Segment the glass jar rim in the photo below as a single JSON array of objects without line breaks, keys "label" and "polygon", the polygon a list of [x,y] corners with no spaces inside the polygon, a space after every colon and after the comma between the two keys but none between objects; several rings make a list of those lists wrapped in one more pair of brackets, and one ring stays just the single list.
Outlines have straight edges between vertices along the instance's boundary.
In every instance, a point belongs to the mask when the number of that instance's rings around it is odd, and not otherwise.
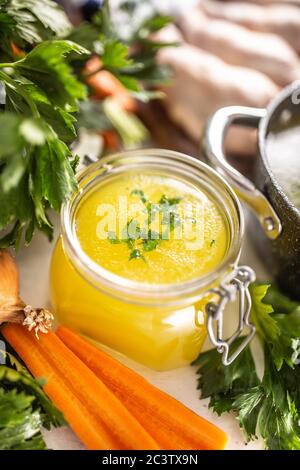
[{"label": "glass jar rim", "polygon": [[[77,175],[79,188],[72,197],[63,205],[61,213],[61,228],[64,250],[74,268],[94,287],[116,298],[135,303],[151,305],[156,305],[162,302],[176,303],[181,298],[196,298],[205,287],[211,285],[228,273],[228,268],[236,265],[239,257],[244,230],[244,219],[240,202],[230,185],[212,168],[195,158],[179,152],[157,148],[155,149],[148,149],[128,150],[107,156],[91,164]],[[107,270],[91,259],[83,250],[76,235],[74,225],[74,213],[86,192],[102,178],[111,174],[121,168],[123,172],[130,169],[132,165],[139,163],[148,165],[151,163],[153,167],[170,169],[170,159],[172,163],[172,169],[184,174],[184,170],[197,176],[201,175],[206,178],[209,182],[218,192],[222,191],[227,198],[227,211],[235,222],[235,229],[230,238],[229,247],[226,254],[216,269],[204,275],[180,282],[161,284],[149,284],[124,278]]]}]

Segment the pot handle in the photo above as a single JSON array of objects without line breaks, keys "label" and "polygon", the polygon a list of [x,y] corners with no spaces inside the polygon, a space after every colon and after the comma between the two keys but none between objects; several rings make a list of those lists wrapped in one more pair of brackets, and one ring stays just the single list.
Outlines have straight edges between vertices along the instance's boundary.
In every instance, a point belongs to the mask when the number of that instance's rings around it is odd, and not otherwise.
[{"label": "pot handle", "polygon": [[280,220],[274,209],[268,200],[255,186],[251,181],[240,173],[227,162],[224,152],[224,137],[229,126],[233,124],[243,126],[258,127],[259,121],[267,114],[265,109],[237,106],[229,106],[220,109],[212,116],[207,126],[203,142],[203,149],[207,158],[213,167],[232,184],[238,196],[248,204],[255,212],[268,238],[275,239],[280,235],[282,228]]}]

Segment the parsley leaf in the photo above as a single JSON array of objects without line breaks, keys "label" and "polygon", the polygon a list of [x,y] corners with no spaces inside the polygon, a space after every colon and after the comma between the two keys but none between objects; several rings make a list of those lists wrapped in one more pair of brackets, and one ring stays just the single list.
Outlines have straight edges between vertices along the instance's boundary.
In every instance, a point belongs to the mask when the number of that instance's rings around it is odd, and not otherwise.
[{"label": "parsley leaf", "polygon": [[30,242],[35,226],[45,231],[50,238],[52,234],[52,226],[46,214],[47,204],[59,211],[60,206],[73,192],[77,188],[77,184],[72,166],[72,154],[66,145],[56,137],[51,129],[39,118],[22,118],[16,114],[12,114],[8,113],[0,115],[0,140],[3,134],[4,147],[0,147],[0,162],[2,166],[0,177],[0,230],[5,228],[9,223],[14,223],[13,230],[0,241],[0,246],[5,247],[16,243],[26,227],[26,241]]},{"label": "parsley leaf", "polygon": [[272,305],[274,312],[279,313],[290,313],[294,311],[298,307],[298,303],[292,300],[285,295],[275,286],[271,285],[268,289],[264,298],[264,303]]},{"label": "parsley leaf", "polygon": [[77,183],[70,163],[72,156],[69,149],[63,142],[56,139],[48,140],[46,145],[37,148],[35,155],[36,168],[35,171],[35,185],[40,189],[40,197],[48,201],[51,207],[58,211],[60,208],[62,203],[70,196],[77,187]]},{"label": "parsley leaf", "polygon": [[148,252],[152,251],[156,249],[159,243],[159,240],[157,239],[147,239],[143,240],[143,251]]},{"label": "parsley leaf", "polygon": [[179,204],[179,202],[183,199],[180,197],[174,197],[170,198],[165,195],[162,195],[159,201],[159,204],[169,206],[173,206]]},{"label": "parsley leaf", "polygon": [[280,331],[276,322],[271,315],[274,311],[272,306],[263,302],[269,287],[269,285],[254,285],[256,284],[250,286],[250,290],[252,301],[251,319],[255,324],[258,333],[261,338],[273,344],[273,343],[277,341],[280,333]]},{"label": "parsley leaf", "polygon": [[113,10],[113,15],[109,14],[109,2],[105,0],[101,9],[92,19],[92,26],[87,29],[87,25],[83,23],[68,37],[81,44],[100,56],[103,67],[111,71],[132,94],[137,99],[146,102],[152,99],[158,99],[163,96],[161,92],[148,91],[145,87],[165,83],[170,76],[169,68],[159,65],[156,60],[157,51],[168,44],[163,42],[158,43],[150,39],[152,34],[158,31],[173,20],[169,17],[159,14],[153,4],[144,0],[140,0],[131,2],[123,1]]},{"label": "parsley leaf", "polygon": [[238,417],[240,426],[244,431],[248,440],[256,436],[257,425],[259,414],[264,397],[264,392],[262,387],[259,385],[254,387],[250,388],[242,394],[236,396],[232,404],[232,409],[238,412]]},{"label": "parsley leaf", "polygon": [[110,243],[115,244],[119,244],[120,242],[120,241],[117,236],[115,232],[109,231],[107,235],[107,237],[110,242]]},{"label": "parsley leaf", "polygon": [[131,195],[134,195],[139,197],[141,201],[145,204],[147,202],[148,198],[145,196],[144,191],[143,191],[139,189],[135,189],[131,191]]},{"label": "parsley leaf", "polygon": [[70,41],[57,40],[55,41],[45,41],[37,46],[22,59],[14,63],[14,69],[45,93],[52,104],[58,106],[64,110],[70,112],[78,111],[77,101],[86,97],[84,85],[77,80],[71,73],[71,69],[64,59],[66,55],[73,51],[80,55],[89,52],[82,47]]},{"label": "parsley leaf", "polygon": [[139,249],[135,249],[131,251],[129,258],[129,260],[136,259],[141,259],[145,260],[145,259],[140,250]]},{"label": "parsley leaf", "polygon": [[43,426],[48,429],[52,426],[59,426],[65,424],[62,414],[58,411],[52,403],[46,396],[41,387],[41,383],[33,378],[28,372],[15,358],[7,354],[11,367],[4,365],[0,367],[0,450],[14,450],[45,449],[46,447],[41,431]]},{"label": "parsley leaf", "polygon": [[[256,387],[259,383],[258,378],[256,373],[253,359],[249,349],[245,349],[230,366],[223,366],[219,352],[215,349],[200,354],[199,358],[192,364],[198,367],[199,380],[198,384],[201,391],[201,398],[214,397],[210,405],[218,414],[220,414],[231,409],[232,404],[237,394],[247,391],[249,387]],[[244,338],[242,338],[235,341],[233,348],[237,348]]]},{"label": "parsley leaf", "polygon": [[28,45],[33,45],[39,43],[44,40],[51,39],[58,36],[66,35],[71,29],[71,25],[63,9],[52,0],[43,0],[42,2],[38,0],[7,0],[4,2],[0,3],[0,49],[12,57],[11,40],[19,47],[24,48]]},{"label": "parsley leaf", "polygon": [[8,366],[0,366],[0,380],[1,386],[5,391],[15,387],[20,391],[28,392],[35,397],[36,402],[34,402],[35,407],[39,407],[43,414],[43,425],[48,429],[50,429],[51,425],[58,426],[65,424],[65,421],[62,414],[55,406],[50,399],[46,396],[41,387],[43,381],[34,379],[25,367],[11,354],[0,350],[0,353],[7,357]]},{"label": "parsley leaf", "polygon": [[0,231],[13,223],[11,231],[5,234],[0,241],[0,247],[18,245],[25,230],[25,242],[30,243],[36,227],[45,232],[48,238],[52,238],[52,225],[46,213],[48,205],[58,211],[62,204],[77,187],[73,164],[73,157],[68,147],[60,138],[68,142],[75,139],[74,116],[70,114],[78,110],[78,100],[85,98],[85,88],[73,75],[71,70],[64,57],[71,52],[81,54],[86,52],[83,48],[69,41],[47,41],[38,45],[22,59],[11,63],[11,70],[1,69],[0,76],[6,92],[6,110],[0,116]]},{"label": "parsley leaf", "polygon": [[31,404],[35,398],[22,392],[19,393],[15,390],[5,392],[1,387],[0,389],[0,450],[15,450],[20,449],[24,450],[33,449],[47,449],[40,430],[42,426],[42,417],[38,411],[33,411]]},{"label": "parsley leaf", "polygon": [[[265,299],[269,288],[269,285],[262,285],[254,284],[250,286],[250,290],[252,301],[251,318],[256,327],[258,334],[262,341],[266,343],[269,347],[275,364],[278,370],[282,367],[283,362],[285,362],[292,367],[292,339],[300,335],[300,311],[295,310],[291,316],[286,317],[279,314],[275,314],[273,307],[269,304],[267,304]],[[287,325],[290,325],[289,332]]]},{"label": "parsley leaf", "polygon": [[[241,427],[244,431],[248,440],[256,438],[258,434],[264,439],[267,447],[274,450],[291,449],[300,449],[300,437],[299,416],[285,379],[285,374],[283,370],[278,373],[268,348],[265,349],[265,372],[262,382],[257,378],[253,359],[249,347],[241,353],[235,362],[228,366],[223,366],[220,354],[213,350],[203,353],[195,363],[199,367],[198,371],[199,377],[199,388],[201,388],[201,398],[211,397],[209,405],[218,414],[231,411],[236,412]],[[212,379],[215,373],[217,382]]]},{"label": "parsley leaf", "polygon": [[[220,355],[215,349],[202,353],[194,363],[198,368],[198,381],[202,398],[210,398],[209,406],[219,414],[231,411],[236,413],[241,427],[244,431],[248,440],[261,436],[264,440],[267,448],[277,450],[300,450],[300,364],[299,360],[300,326],[300,308],[287,298],[272,288],[272,294],[268,295],[268,286],[255,284],[250,287],[253,304],[252,313],[252,321],[256,324],[258,335],[263,344],[265,368],[262,380],[257,377],[254,361],[249,345],[230,366],[224,366]],[[289,312],[284,314],[276,311],[284,305]],[[271,298],[276,299],[274,307],[264,302],[269,302]],[[237,347],[242,338],[235,341],[233,347]]]},{"label": "parsley leaf", "polygon": [[131,65],[133,61],[128,58],[129,52],[128,46],[115,39],[105,41],[104,46],[103,54],[101,56],[102,63],[105,68],[109,70],[121,69],[127,67]]},{"label": "parsley leaf", "polygon": [[[274,364],[273,359],[267,347],[265,347],[265,372],[262,383],[265,391],[265,396],[260,413],[258,425],[260,433],[265,441],[268,448],[278,450],[300,450],[300,438],[299,415],[290,394],[292,392],[287,386],[285,379],[285,369],[278,372]],[[295,374],[300,374],[298,369]]]},{"label": "parsley leaf", "polygon": [[[2,117],[6,121],[4,127],[0,126],[0,228],[6,231],[0,235],[0,247],[18,245],[23,238],[29,243],[36,229],[42,230],[50,239],[52,235],[52,225],[47,214],[48,207],[53,207],[56,211],[76,187],[74,160],[67,145],[76,139],[75,125],[78,102],[86,97],[85,77],[82,71],[91,54],[99,54],[101,67],[108,70],[137,98],[145,100],[159,96],[154,92],[148,92],[144,87],[153,70],[158,78],[160,68],[155,61],[157,49],[146,36],[162,27],[168,21],[151,8],[137,28],[134,21],[128,23],[131,29],[130,40],[125,41],[117,24],[110,16],[108,1],[104,1],[101,9],[88,25],[84,23],[73,29],[64,11],[52,0],[0,0],[0,111],[4,111]],[[88,122],[88,127],[107,129],[115,128],[125,146],[136,146],[148,138],[148,132],[137,116],[124,110],[110,97],[101,102]],[[140,8],[140,4],[135,2],[133,17]],[[143,23],[145,35],[139,35],[139,28]],[[128,244],[133,245],[132,239]]]}]

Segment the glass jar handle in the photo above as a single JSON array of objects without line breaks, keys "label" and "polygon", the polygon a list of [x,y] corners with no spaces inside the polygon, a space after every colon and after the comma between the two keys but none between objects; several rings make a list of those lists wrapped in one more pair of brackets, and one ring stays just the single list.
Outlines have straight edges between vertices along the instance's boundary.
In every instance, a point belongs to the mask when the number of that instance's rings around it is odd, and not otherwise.
[{"label": "glass jar handle", "polygon": [[[218,288],[212,288],[207,294],[213,294],[218,297],[217,301],[209,302],[206,306],[207,319],[206,323],[208,335],[213,345],[217,347],[218,351],[222,354],[222,361],[225,366],[230,365],[251,341],[255,334],[256,330],[254,325],[250,322],[251,300],[249,289],[249,284],[255,280],[255,274],[253,270],[245,265],[240,267],[235,267],[231,273],[224,280]],[[223,339],[223,329],[224,311],[228,302],[232,302],[236,299],[237,293],[239,297],[239,322],[237,330],[227,340]],[[243,340],[233,352],[231,352],[231,345],[242,333],[245,327],[250,330]]]},{"label": "glass jar handle", "polygon": [[227,129],[233,124],[242,126],[257,127],[260,121],[266,114],[266,109],[252,108],[240,106],[229,106],[220,109],[214,113],[208,123],[203,142],[203,149],[205,154],[211,165],[231,183],[239,197],[245,201],[255,212],[267,236],[271,239],[275,239],[280,235],[282,228],[279,217],[270,203],[263,193],[259,191],[251,181],[240,173],[227,162],[224,150],[224,140]]}]

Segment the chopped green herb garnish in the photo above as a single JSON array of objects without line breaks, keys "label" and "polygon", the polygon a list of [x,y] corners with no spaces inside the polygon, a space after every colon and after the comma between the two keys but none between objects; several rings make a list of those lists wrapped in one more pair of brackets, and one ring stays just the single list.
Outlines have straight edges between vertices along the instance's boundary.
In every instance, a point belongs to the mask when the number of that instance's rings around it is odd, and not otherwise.
[{"label": "chopped green herb garnish", "polygon": [[167,196],[163,195],[158,203],[162,205],[163,204],[170,206],[173,206],[179,204],[179,203],[182,199],[181,197],[177,197],[169,198]]},{"label": "chopped green herb garnish", "polygon": [[149,239],[147,240],[143,240],[143,251],[149,252],[155,250],[158,244],[159,244],[159,240],[157,239]]},{"label": "chopped green herb garnish", "polygon": [[157,232],[153,230],[148,230],[148,235],[143,239],[159,240],[161,239],[160,233]]},{"label": "chopped green herb garnish", "polygon": [[[130,193],[139,197],[145,206],[145,209],[148,213],[148,218],[146,221],[146,228],[141,228],[139,222],[133,219],[127,222],[126,227],[123,228],[122,232],[122,236],[119,240],[114,232],[108,232],[108,238],[111,243],[118,243],[122,242],[126,243],[130,251],[129,260],[133,259],[144,258],[140,250],[136,246],[138,242],[140,243],[144,252],[149,252],[155,250],[161,241],[170,239],[170,232],[174,231],[175,227],[180,226],[181,222],[179,214],[176,211],[176,205],[183,199],[179,197],[172,198],[162,195],[158,203],[154,203],[148,200],[143,191],[139,189],[135,189]],[[161,214],[162,216],[161,224],[169,227],[162,233],[155,232],[151,229],[151,225],[155,218],[156,214]]]},{"label": "chopped green herb garnish", "polygon": [[143,255],[139,249],[135,249],[131,251],[129,258],[129,260],[136,259],[143,259],[145,262],[145,259]]},{"label": "chopped green herb garnish", "polygon": [[139,222],[135,220],[131,219],[127,224],[127,225],[123,232],[124,233],[124,237],[125,239],[127,238],[133,240],[139,239],[141,236],[141,228]]},{"label": "chopped green herb garnish", "polygon": [[174,231],[175,228],[180,226],[181,222],[179,215],[177,213],[171,212],[170,215],[170,231]]},{"label": "chopped green herb garnish", "polygon": [[211,247],[216,244],[216,240],[214,239],[212,239],[210,243],[210,247]]},{"label": "chopped green herb garnish", "polygon": [[146,208],[146,209],[148,213],[148,223],[149,225],[154,221],[156,214],[160,212],[161,210],[161,208],[159,204],[148,202]]},{"label": "chopped green herb garnish", "polygon": [[160,210],[162,214],[162,224],[165,225],[169,225],[171,231],[169,232],[174,231],[175,227],[179,227],[181,223],[179,214],[176,211],[176,205],[180,202],[182,198],[168,198],[164,195],[163,195],[160,200]]},{"label": "chopped green herb garnish", "polygon": [[179,214],[178,214],[175,212],[167,210],[163,212],[162,221],[162,225],[169,225],[170,229],[170,231],[174,231],[175,227],[176,227],[180,226],[181,222]]},{"label": "chopped green herb garnish", "polygon": [[129,249],[133,249],[134,247],[134,239],[129,238],[121,241],[124,241],[126,243]]},{"label": "chopped green herb garnish", "polygon": [[117,236],[115,232],[111,231],[108,231],[107,237],[109,241],[113,244],[119,244],[120,242],[120,241]]},{"label": "chopped green herb garnish", "polygon": [[135,190],[131,191],[131,195],[134,195],[139,197],[141,201],[145,204],[147,202],[148,198],[145,196],[144,191],[143,191],[139,189],[133,189]]}]

